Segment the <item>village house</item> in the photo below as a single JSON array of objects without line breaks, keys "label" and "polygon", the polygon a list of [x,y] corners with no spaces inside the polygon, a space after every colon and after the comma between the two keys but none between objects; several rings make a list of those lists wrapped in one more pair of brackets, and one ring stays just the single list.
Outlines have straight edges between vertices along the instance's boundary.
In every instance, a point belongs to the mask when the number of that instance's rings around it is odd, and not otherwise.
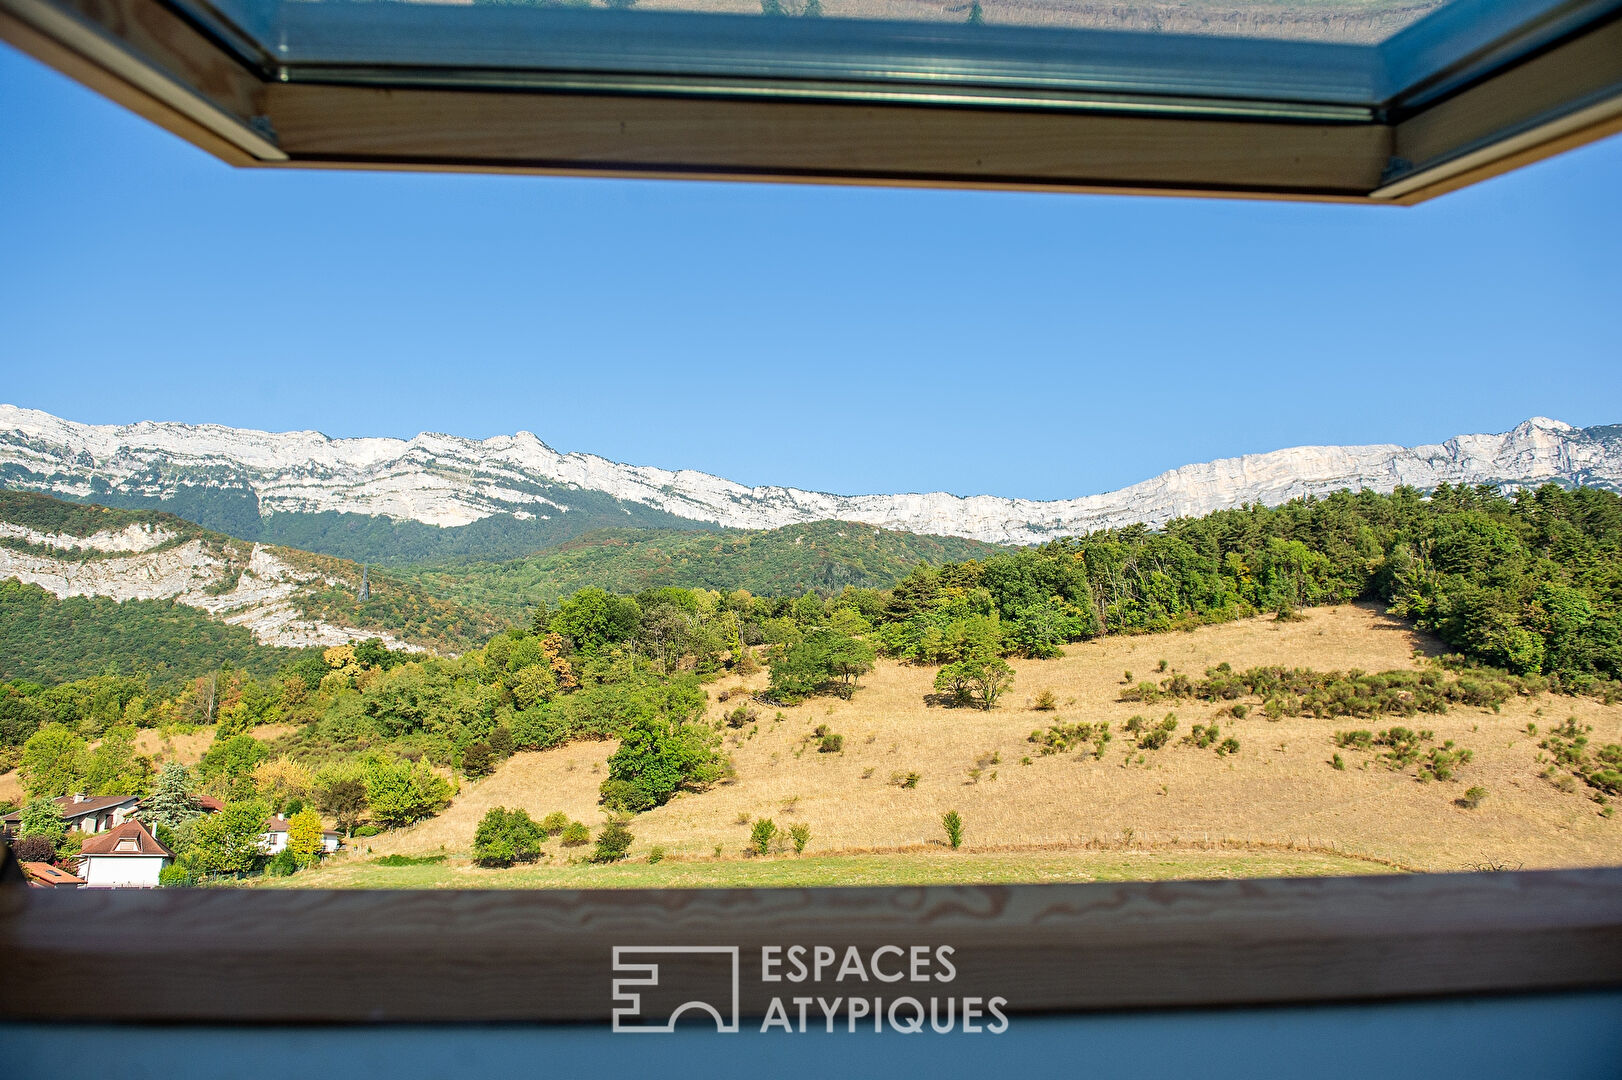
[{"label": "village house", "polygon": [[[266,854],[274,856],[287,848],[289,819],[281,815],[276,815],[270,818],[260,838],[260,847]],[[330,854],[336,852],[341,844],[341,834],[333,830],[322,830],[322,854]]]},{"label": "village house", "polygon": [[87,838],[80,851],[78,874],[87,887],[158,887],[161,870],[172,861],[173,854],[155,839],[138,820],[130,820],[108,832]]},{"label": "village house", "polygon": [[[67,830],[91,834],[104,832],[122,825],[133,817],[140,800],[136,795],[89,796],[81,793],[58,797],[53,800],[60,810]],[[4,834],[8,839],[17,835],[22,813],[20,809],[2,819]]]}]

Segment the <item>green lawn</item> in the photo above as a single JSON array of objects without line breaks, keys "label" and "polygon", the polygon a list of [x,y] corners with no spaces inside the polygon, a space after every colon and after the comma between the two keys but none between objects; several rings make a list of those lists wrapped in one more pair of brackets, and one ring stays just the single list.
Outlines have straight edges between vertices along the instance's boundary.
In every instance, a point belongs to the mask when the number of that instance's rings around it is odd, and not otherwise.
[{"label": "green lawn", "polygon": [[381,866],[374,861],[350,860],[285,877],[251,881],[251,887],[308,888],[692,888],[987,884],[1344,875],[1389,872],[1369,862],[1307,852],[1135,852],[1081,851],[1044,853],[839,855],[683,862],[668,860],[652,865],[642,861],[603,866],[584,864],[539,865],[500,870],[482,870],[459,858],[423,865]]}]

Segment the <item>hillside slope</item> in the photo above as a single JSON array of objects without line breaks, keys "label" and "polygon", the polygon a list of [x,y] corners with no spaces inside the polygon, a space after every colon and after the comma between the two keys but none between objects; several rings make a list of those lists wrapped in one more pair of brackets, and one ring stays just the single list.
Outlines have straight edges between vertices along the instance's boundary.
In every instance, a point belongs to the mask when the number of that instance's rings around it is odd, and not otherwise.
[{"label": "hillside slope", "polygon": [[525,558],[502,563],[469,563],[411,568],[401,573],[439,595],[515,611],[544,602],[552,603],[586,585],[629,594],[660,587],[704,588],[725,591],[743,589],[760,596],[793,596],[812,591],[830,595],[847,586],[886,589],[921,563],[938,564],[986,557],[1000,549],[968,539],[916,535],[847,522],[818,522],[759,532],[728,531],[684,532],[621,529],[595,532]]},{"label": "hillside slope", "polygon": [[1502,434],[1465,435],[1427,446],[1303,447],[1185,466],[1115,492],[1055,501],[934,493],[842,496],[779,486],[750,487],[704,473],[623,464],[592,455],[557,452],[529,432],[478,441],[431,433],[406,440],[379,438],[332,439],[315,432],[272,433],[207,425],[145,422],[121,427],[83,425],[32,410],[0,405],[0,484],[111,504],[157,505],[245,539],[277,541],[355,558],[419,562],[462,555],[512,557],[604,527],[768,529],[823,520],[851,521],[921,534],[965,537],[998,544],[1029,544],[1114,526],[1152,524],[1247,503],[1278,504],[1303,495],[1404,485],[1430,491],[1443,483],[1521,487],[1549,482],[1622,488],[1622,426],[1579,428],[1538,417]]},{"label": "hillside slope", "polygon": [[[1238,854],[1315,849],[1382,866],[1442,871],[1493,865],[1541,867],[1622,863],[1622,823],[1602,817],[1591,798],[1545,780],[1546,756],[1526,725],[1548,729],[1570,715],[1591,726],[1594,745],[1622,741],[1622,706],[1548,695],[1510,700],[1500,711],[1455,706],[1447,714],[1365,720],[1267,719],[1258,709],[1238,720],[1201,701],[1148,706],[1119,701],[1124,670],[1200,673],[1214,664],[1303,666],[1325,671],[1414,669],[1437,645],[1369,605],[1316,609],[1300,623],[1255,619],[1171,635],[1111,638],[1072,647],[1062,660],[1014,662],[1017,682],[1004,704],[989,713],[927,706],[934,669],[881,662],[850,702],[819,697],[793,709],[758,706],[759,723],[728,734],[737,781],[681,798],[633,820],[636,859],[658,844],[677,857],[741,859],[753,818],[769,817],[782,828],[801,821],[812,829],[807,854],[942,851],[941,814],[957,808],[966,823],[968,852],[1229,849]],[[587,743],[515,756],[488,779],[467,785],[447,812],[415,827],[367,840],[373,854],[466,853],[479,818],[491,806],[523,807],[537,817],[557,809],[594,825],[601,821],[595,799],[614,743]],[[1420,782],[1413,771],[1388,770],[1373,753],[1343,750],[1347,768],[1332,769],[1335,730],[1399,726],[1432,729],[1436,743],[1451,739],[1475,755],[1451,781]],[[1131,749],[1124,727],[1131,715],[1147,712],[1156,720],[1174,710],[1182,737],[1194,724],[1217,723],[1241,745],[1230,757],[1174,741],[1157,752]],[[1117,736],[1099,760],[1087,749],[1045,756],[1027,737],[1051,724],[1109,720]],[[820,754],[808,737],[821,724],[845,736],[843,752]],[[300,884],[366,884],[366,875],[335,867]],[[1052,690],[1060,706],[1052,713],[1028,708],[1042,689]],[[1478,785],[1489,792],[1476,810],[1457,805],[1464,791]],[[522,870],[477,872],[477,876],[529,882]],[[916,789],[894,786],[893,774],[920,773]],[[563,862],[574,852],[549,844],[549,863]],[[735,678],[711,689],[738,688]]]},{"label": "hillside slope", "polygon": [[72,504],[38,494],[0,491],[0,581],[11,579],[43,589],[56,598],[91,597],[115,601],[169,601],[246,630],[261,644],[285,648],[324,647],[378,637],[394,648],[413,650],[456,650],[478,642],[501,626],[493,616],[433,597],[414,584],[368,570],[369,600],[358,601],[363,568],[340,559],[224,537],[173,515]]}]

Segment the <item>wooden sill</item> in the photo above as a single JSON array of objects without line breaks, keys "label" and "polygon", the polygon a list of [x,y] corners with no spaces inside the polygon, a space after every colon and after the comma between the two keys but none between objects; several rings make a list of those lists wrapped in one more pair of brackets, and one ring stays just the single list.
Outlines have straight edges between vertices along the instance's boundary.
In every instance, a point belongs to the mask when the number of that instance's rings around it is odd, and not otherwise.
[{"label": "wooden sill", "polygon": [[[617,945],[739,945],[742,1016],[760,1016],[772,996],[940,994],[1005,998],[1009,1015],[1141,1008],[1261,1005],[1622,986],[1622,868],[1489,874],[980,887],[736,890],[540,891],[0,890],[0,969],[8,974],[0,1008],[3,1020],[207,1022],[605,1022],[612,1012],[612,948]],[[761,984],[759,947],[795,944],[871,951],[879,945],[952,947],[956,978],[948,984],[877,983]],[[660,997],[689,987],[649,991],[646,1012],[686,999]]]}]

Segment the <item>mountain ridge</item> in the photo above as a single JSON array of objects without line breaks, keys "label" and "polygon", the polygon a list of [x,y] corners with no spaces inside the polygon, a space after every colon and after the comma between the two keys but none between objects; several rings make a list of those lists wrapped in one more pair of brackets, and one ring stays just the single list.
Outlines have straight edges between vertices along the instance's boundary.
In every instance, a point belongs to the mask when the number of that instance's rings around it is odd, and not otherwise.
[{"label": "mountain ridge", "polygon": [[[395,532],[427,536],[422,561],[454,555],[501,557],[530,542],[532,550],[604,527],[771,529],[820,521],[848,521],[914,533],[1020,545],[1129,524],[1151,525],[1252,502],[1271,505],[1345,488],[1387,491],[1402,484],[1429,491],[1443,483],[1528,487],[1551,481],[1622,490],[1622,424],[1579,429],[1550,418],[1534,417],[1505,433],[1460,435],[1438,444],[1298,447],[1186,465],[1116,491],[1049,501],[939,492],[844,496],[773,485],[750,487],[701,472],[622,464],[596,455],[557,452],[529,431],[477,440],[427,432],[412,438],[330,438],[317,432],[272,433],[218,426],[146,421],[124,426],[80,424],[34,410],[0,404],[0,484],[111,504],[132,499],[157,508],[194,498],[215,507],[237,498],[243,525],[268,528],[328,522],[311,544],[280,541],[357,558],[366,554],[339,550],[344,535],[388,521]],[[466,551],[442,551],[446,538],[469,529],[522,537],[510,543],[466,544]]]}]

